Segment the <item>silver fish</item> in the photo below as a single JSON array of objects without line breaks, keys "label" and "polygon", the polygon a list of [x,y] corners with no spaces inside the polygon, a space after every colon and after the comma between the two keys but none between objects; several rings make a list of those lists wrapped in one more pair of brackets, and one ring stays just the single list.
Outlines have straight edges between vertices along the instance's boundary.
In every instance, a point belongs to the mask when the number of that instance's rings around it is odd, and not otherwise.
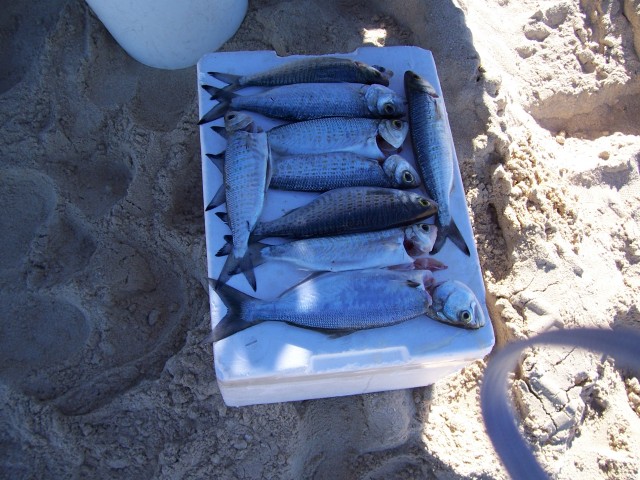
[{"label": "silver fish", "polygon": [[351,331],[393,325],[416,317],[424,313],[431,303],[431,299],[424,286],[425,280],[431,282],[431,272],[376,269],[362,270],[323,274],[302,282],[273,300],[261,300],[250,297],[225,284],[217,292],[227,307],[227,315],[214,327],[210,340],[217,341],[264,321],[280,321],[303,327],[339,331]]},{"label": "silver fish", "polygon": [[406,71],[404,77],[405,91],[409,105],[410,128],[413,147],[415,155],[427,193],[435,200],[439,207],[436,222],[438,229],[438,237],[431,253],[437,253],[448,237],[464,253],[469,257],[470,251],[453,219],[450,210],[450,193],[453,187],[454,158],[442,102],[432,85],[413,71]]},{"label": "silver fish", "polygon": [[432,305],[428,308],[426,314],[433,319],[446,323],[462,326],[466,328],[476,329],[485,325],[486,321],[483,311],[477,298],[471,289],[460,281],[454,280],[449,280],[432,286],[429,290],[431,294],[433,301]]},{"label": "silver fish", "polygon": [[359,85],[346,83],[326,84],[316,84],[311,83],[279,86],[257,94],[243,96],[208,85],[203,85],[204,89],[211,94],[212,99],[216,99],[220,102],[203,116],[199,124],[207,123],[221,117],[228,109],[253,111],[270,117],[293,121],[330,117],[395,118],[405,114],[404,99],[387,87],[380,85]]},{"label": "silver fish", "polygon": [[218,279],[219,285],[230,278],[229,272],[236,270],[239,265],[243,265],[249,282],[255,290],[256,284],[249,254],[247,256],[249,237],[261,214],[266,191],[269,181],[269,154],[266,133],[248,131],[255,125],[247,121],[248,116],[228,115],[226,119],[226,128],[229,135],[224,164],[224,187],[227,211],[225,217],[232,233],[233,248]]},{"label": "silver fish", "polygon": [[292,123],[279,126],[272,129],[268,132],[269,145],[273,153],[279,155],[313,154],[340,151],[347,151],[356,153],[369,158],[385,158],[399,149],[407,136],[409,129],[408,123],[397,119],[375,119],[330,117]]},{"label": "silver fish", "polygon": [[273,172],[270,187],[279,189],[301,191],[315,191],[320,192],[342,187],[359,186],[376,186],[392,188],[411,189],[419,186],[420,182],[418,174],[408,161],[397,155],[393,155],[381,162],[375,159],[367,158],[352,152],[331,152],[322,154],[294,155],[274,158],[272,162]]},{"label": "silver fish", "polygon": [[[322,192],[337,188],[357,186],[378,186],[390,188],[410,189],[420,185],[419,176],[412,166],[404,159],[397,155],[392,155],[381,163],[377,160],[368,158],[349,152],[332,152],[325,154],[317,154],[282,157],[271,160],[271,179],[269,187],[286,190]],[[225,202],[225,187],[221,186],[208,205],[206,211],[216,208]],[[208,158],[224,173],[224,153],[219,154],[207,154]]]},{"label": "silver fish", "polygon": [[273,220],[259,223],[255,226],[253,233],[254,238],[260,237],[285,236],[300,238],[380,230],[414,223],[435,214],[437,206],[433,201],[422,195],[402,190],[374,187],[347,187],[331,190],[322,194],[309,203],[289,212],[283,216]]},{"label": "silver fish", "polygon": [[341,82],[389,85],[389,78],[394,74],[389,70],[376,65],[370,66],[361,62],[345,58],[322,56],[290,61],[284,64],[256,74],[240,75],[218,72],[207,72],[219,80],[229,84],[226,89],[231,91],[250,86],[275,86],[302,83],[328,83]]},{"label": "silver fish", "polygon": [[272,300],[261,300],[250,297],[226,285],[217,291],[228,309],[226,315],[214,328],[209,340],[217,341],[264,321],[279,321],[302,327],[330,331],[347,332],[393,325],[424,315],[451,325],[475,330],[485,324],[483,313],[473,292],[460,282],[450,280],[436,285],[429,270],[393,270],[373,269],[326,273],[306,280]]},{"label": "silver fish", "polygon": [[[336,236],[304,239],[278,245],[268,245],[257,243],[250,245],[252,260],[254,268],[267,261],[279,261],[291,264],[301,269],[313,271],[341,271],[372,268],[395,267],[406,269],[419,269],[440,270],[447,267],[434,259],[416,258],[430,251],[436,238],[436,226],[425,223],[420,223],[406,227],[396,228],[381,231],[340,235]],[[229,243],[218,252],[217,256],[228,254]]]}]

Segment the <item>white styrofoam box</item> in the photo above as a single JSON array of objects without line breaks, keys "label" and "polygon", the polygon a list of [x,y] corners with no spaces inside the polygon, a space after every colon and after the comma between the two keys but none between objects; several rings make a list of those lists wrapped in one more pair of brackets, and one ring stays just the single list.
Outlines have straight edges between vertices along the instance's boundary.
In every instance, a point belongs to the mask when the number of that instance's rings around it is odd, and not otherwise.
[{"label": "white styrofoam box", "polygon": [[[277,322],[262,323],[215,343],[214,354],[216,376],[225,404],[232,406],[288,401],[363,393],[429,385],[489,353],[494,343],[494,332],[487,312],[484,286],[456,158],[454,184],[451,199],[453,217],[471,251],[469,258],[448,240],[435,258],[448,265],[448,269],[435,273],[436,280],[457,279],[467,284],[476,293],[488,321],[480,330],[467,330],[441,323],[423,316],[397,325],[355,332],[338,338],[332,338],[324,333]],[[200,85],[225,86],[206,73],[212,71],[240,74],[256,73],[298,58],[302,56],[280,57],[270,51],[207,53],[198,64],[199,113],[202,117],[215,103]],[[442,94],[431,52],[415,47],[363,47],[350,54],[333,55],[348,57],[373,65],[380,65],[394,71],[389,87],[404,95],[403,78],[405,70],[412,70],[423,76]],[[275,261],[256,267],[257,291],[253,292],[243,275],[235,275],[228,284],[256,298],[267,299],[274,298],[306,277],[308,273]],[[224,152],[226,141],[211,129],[211,125],[223,125],[223,119],[201,126],[201,139],[204,206],[208,204],[222,183],[222,174],[204,154]],[[217,278],[226,258],[214,255],[224,244],[223,236],[230,233],[229,229],[214,213],[225,209],[224,205],[205,213],[208,271],[210,278]],[[308,202],[318,194],[269,190],[262,216],[263,221],[279,217],[291,209]],[[226,308],[214,290],[209,288],[212,328],[226,314]],[[265,131],[282,122],[249,112]],[[403,146],[402,155],[415,163],[409,137]],[[264,90],[256,86],[239,90],[238,94],[245,95]]]}]

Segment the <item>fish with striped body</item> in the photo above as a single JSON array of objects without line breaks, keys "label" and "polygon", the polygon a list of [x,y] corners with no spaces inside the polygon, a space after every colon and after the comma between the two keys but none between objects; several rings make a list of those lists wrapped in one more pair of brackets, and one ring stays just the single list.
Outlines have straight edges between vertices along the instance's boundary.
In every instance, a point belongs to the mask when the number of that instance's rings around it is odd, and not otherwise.
[{"label": "fish with striped body", "polygon": [[[410,189],[418,187],[420,183],[418,174],[408,161],[397,155],[393,155],[381,162],[377,160],[368,158],[349,152],[333,152],[325,154],[305,155],[271,158],[271,179],[269,187],[284,190],[322,192],[337,188],[356,186],[378,186],[390,188]],[[224,186],[221,186],[207,207],[206,211],[216,208],[225,201]],[[222,171],[224,171],[224,154],[207,154],[208,158]]]},{"label": "fish with striped body", "polygon": [[382,85],[360,85],[345,83],[333,84],[296,84],[277,87],[252,95],[240,95],[208,85],[203,85],[204,89],[219,102],[202,117],[198,124],[203,124],[221,117],[228,110],[247,110],[274,118],[295,121],[327,117],[397,118],[405,114],[404,99],[391,89]]},{"label": "fish with striped body", "polygon": [[398,119],[374,119],[358,118],[330,117],[291,123],[275,127],[268,132],[268,139],[271,150],[274,155],[285,155],[314,154],[339,151],[344,152],[353,152],[366,157],[380,159],[385,158],[399,149],[407,136],[409,129],[408,123]]},{"label": "fish with striped body", "polygon": [[407,189],[417,188],[420,184],[419,175],[408,161],[398,155],[392,155],[382,161],[365,157],[352,152],[332,152],[321,154],[295,155],[272,158],[273,173],[270,188],[299,191],[312,191],[321,192],[342,187],[365,186]]},{"label": "fish with striped body", "polygon": [[444,114],[444,106],[436,91],[428,81],[411,71],[406,71],[404,77],[405,93],[408,101],[411,138],[416,159],[426,191],[435,201],[439,207],[436,219],[436,224],[438,228],[438,237],[431,253],[435,254],[440,250],[448,237],[465,255],[470,256],[470,251],[453,219],[450,209],[450,194],[453,187],[454,161],[453,149],[447,127],[447,121]]},{"label": "fish with striped body", "polygon": [[212,77],[229,84],[225,89],[231,91],[250,86],[258,86],[269,87],[301,83],[329,83],[340,82],[389,85],[389,78],[394,74],[389,70],[376,65],[370,66],[362,62],[346,58],[324,56],[294,60],[267,70],[253,74],[237,75],[220,72],[208,72]]},{"label": "fish with striped body", "polygon": [[393,270],[372,269],[322,274],[306,280],[272,300],[256,299],[226,285],[217,290],[227,308],[227,313],[214,328],[210,337],[210,341],[218,341],[245,329],[266,321],[285,322],[296,326],[334,332],[347,332],[393,325],[424,315],[452,325],[472,329],[480,328],[485,322],[483,313],[473,292],[460,282],[452,281],[435,284],[431,272],[427,270]]},{"label": "fish with striped body", "polygon": [[254,227],[252,239],[283,236],[301,238],[373,231],[412,224],[436,214],[437,206],[431,199],[419,194],[403,190],[374,187],[345,187],[331,190],[320,195],[309,203],[293,210],[283,216],[270,221],[261,221]]}]

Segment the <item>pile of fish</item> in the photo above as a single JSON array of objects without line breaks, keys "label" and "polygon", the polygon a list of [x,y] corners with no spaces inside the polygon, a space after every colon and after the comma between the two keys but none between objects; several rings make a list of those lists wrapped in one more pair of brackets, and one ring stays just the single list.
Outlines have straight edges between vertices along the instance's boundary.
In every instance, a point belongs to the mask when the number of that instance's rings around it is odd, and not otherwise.
[{"label": "pile of fish", "polygon": [[[218,278],[209,280],[227,307],[227,314],[215,327],[211,337],[214,342],[264,321],[280,321],[301,327],[333,332],[346,332],[395,324],[423,315],[448,324],[474,329],[485,325],[483,310],[473,292],[457,279],[436,283],[432,271],[447,267],[428,254],[437,254],[448,237],[466,256],[471,254],[450,214],[449,198],[453,183],[454,159],[441,100],[432,86],[415,72],[406,71],[404,78],[406,100],[388,87],[392,71],[344,58],[314,57],[294,61],[258,74],[241,76],[209,71],[210,75],[230,85],[223,88],[202,85],[217,103],[198,123],[204,124],[224,117],[224,127],[210,127],[228,140],[225,152],[206,155],[223,173],[223,184],[205,209],[212,210],[226,203],[225,211],[214,212],[231,230],[217,256],[227,256]],[[234,275],[242,273],[255,292],[258,285],[254,269],[269,261],[285,262],[298,269],[310,271],[309,277],[272,300],[261,300],[245,294],[226,284]],[[273,220],[260,220],[268,188],[321,193],[310,202]],[[289,122],[264,132],[245,110]],[[418,171],[398,153],[410,131]],[[247,86],[268,87],[259,93],[243,95],[235,92]],[[277,236],[290,240],[286,243],[274,245],[264,241]],[[424,184],[426,195],[416,189]],[[424,221],[434,216],[435,225]]]}]

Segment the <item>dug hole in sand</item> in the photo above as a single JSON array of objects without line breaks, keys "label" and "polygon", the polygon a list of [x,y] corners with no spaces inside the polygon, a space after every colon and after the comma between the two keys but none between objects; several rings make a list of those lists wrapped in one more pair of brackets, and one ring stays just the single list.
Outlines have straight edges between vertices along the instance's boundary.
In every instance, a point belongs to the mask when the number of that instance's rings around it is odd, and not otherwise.
[{"label": "dug hole in sand", "polygon": [[[507,478],[483,429],[477,396],[485,361],[480,361],[431,387],[329,399],[238,408],[225,408],[213,376],[210,348],[200,345],[210,326],[205,285],[206,274],[195,70],[159,71],[134,62],[116,43],[82,1],[59,0],[9,6],[0,24],[4,72],[0,78],[1,223],[6,239],[0,246],[2,298],[0,414],[3,476],[14,478],[54,477],[185,478]],[[222,51],[274,50],[280,55],[350,52],[363,45],[414,45],[433,52],[445,97],[498,345],[550,328],[640,326],[639,192],[640,124],[638,120],[640,7],[637,1],[538,1],[324,2],[252,1],[243,24]],[[640,388],[637,373],[616,369],[613,362],[580,350],[540,348],[525,355],[511,389],[522,429],[546,470],[558,478],[636,478],[640,467]]]}]

